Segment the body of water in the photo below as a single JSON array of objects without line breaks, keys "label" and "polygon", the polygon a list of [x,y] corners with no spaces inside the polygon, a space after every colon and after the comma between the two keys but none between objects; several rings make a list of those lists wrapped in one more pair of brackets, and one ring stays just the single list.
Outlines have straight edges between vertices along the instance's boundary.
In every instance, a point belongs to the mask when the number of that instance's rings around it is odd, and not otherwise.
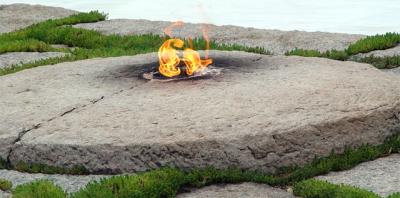
[{"label": "body of water", "polygon": [[22,3],[39,4],[62,7],[82,11],[98,10],[108,13],[110,19],[119,18],[142,19],[171,21],[182,20],[186,22],[206,22],[221,25],[233,25],[269,29],[316,31],[339,32],[347,33],[372,34],[391,32],[400,32],[400,0],[111,0],[81,0],[77,1],[55,0],[0,0],[0,4]]}]

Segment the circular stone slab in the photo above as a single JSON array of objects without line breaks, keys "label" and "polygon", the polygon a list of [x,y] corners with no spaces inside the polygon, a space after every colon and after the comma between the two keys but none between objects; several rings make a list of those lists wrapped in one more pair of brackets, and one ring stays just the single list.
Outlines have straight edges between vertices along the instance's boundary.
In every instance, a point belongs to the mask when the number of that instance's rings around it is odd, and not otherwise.
[{"label": "circular stone slab", "polygon": [[[400,110],[400,78],[378,70],[369,65],[316,58],[269,56],[239,52],[226,52],[212,51],[209,56],[214,59],[213,66],[222,68],[222,74],[214,78],[206,79],[165,82],[149,81],[139,78],[140,74],[157,66],[157,57],[155,53],[130,57],[111,58],[80,61],[33,69],[0,78],[0,92],[9,94],[0,96],[0,102],[6,113],[0,116],[1,121],[8,118],[8,130],[2,133],[12,133],[16,126],[24,126],[25,121],[37,125],[23,132],[11,145],[8,158],[13,165],[21,161],[67,167],[82,165],[92,172],[103,173],[137,172],[165,166],[172,166],[186,169],[210,166],[218,168],[235,167],[265,171],[273,171],[280,167],[309,162],[316,156],[326,156],[332,151],[341,152],[346,147],[356,147],[364,143],[378,144],[400,128],[399,114]],[[16,90],[31,90],[22,97],[16,97]],[[91,97],[99,99],[86,103]],[[27,78],[35,79],[27,84]]]}]

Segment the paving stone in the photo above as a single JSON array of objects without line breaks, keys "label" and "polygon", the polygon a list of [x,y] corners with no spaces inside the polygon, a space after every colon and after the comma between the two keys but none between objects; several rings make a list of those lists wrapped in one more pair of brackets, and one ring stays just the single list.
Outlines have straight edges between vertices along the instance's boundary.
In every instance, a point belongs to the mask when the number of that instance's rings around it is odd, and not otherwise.
[{"label": "paving stone", "polygon": [[91,171],[112,173],[144,171],[164,166],[172,166],[186,169],[210,166],[221,168],[233,166],[270,172],[279,167],[310,162],[316,156],[326,156],[332,151],[341,152],[347,147],[356,147],[364,143],[379,144],[387,137],[399,130],[400,79],[396,76],[384,73],[367,64],[345,62],[316,58],[269,56],[239,52],[224,52],[212,51],[210,57],[214,58],[214,66],[222,68],[222,75],[209,79],[189,80],[169,82],[149,81],[138,78],[141,72],[158,66],[156,53],[127,57],[88,60],[41,67],[0,77],[0,107],[5,111],[0,116],[0,140],[4,146],[2,154],[14,164],[20,161],[42,163],[55,166],[69,167],[75,165],[83,165]]},{"label": "paving stone", "polygon": [[396,67],[398,68],[388,69],[384,69],[383,71],[397,75],[400,75],[400,67]]},{"label": "paving stone", "polygon": [[25,63],[33,62],[38,60],[52,58],[57,57],[61,57],[66,55],[65,53],[55,52],[45,52],[41,53],[37,52],[12,52],[14,53],[10,53],[0,54],[0,69],[3,68],[9,67],[15,65],[19,65]]},{"label": "paving stone", "polygon": [[393,154],[387,157],[381,158],[376,160],[363,163],[350,170],[339,172],[332,172],[324,176],[317,177],[317,179],[325,180],[329,182],[338,184],[342,183],[347,184],[369,190],[374,192],[384,197],[396,192],[400,192],[400,154]]},{"label": "paving stone", "polygon": [[[288,51],[298,48],[307,49],[314,49],[324,51],[332,49],[343,50],[350,44],[366,36],[358,35],[335,33],[315,32],[293,31],[268,30],[264,29],[248,28],[228,25],[222,26],[211,25],[209,29],[209,37],[216,42],[222,43],[239,44],[254,47],[262,47],[276,54],[283,54]],[[94,23],[77,24],[75,27],[97,30],[105,34],[115,34],[128,35],[133,34],[137,35],[144,34],[153,34],[164,35],[163,30],[167,27],[171,25],[171,22],[161,21],[156,21],[129,19],[115,19]],[[177,37],[186,38],[189,36],[194,37],[202,37],[201,24],[194,24],[188,23],[181,29],[174,29],[173,36]]]},{"label": "paving stone", "polygon": [[240,184],[216,185],[215,185],[194,190],[191,192],[179,194],[176,198],[292,198],[296,197],[293,194],[277,188],[273,188],[267,185],[260,184],[246,183]]},{"label": "paving stone", "polygon": [[50,19],[61,18],[77,13],[77,11],[70,10],[62,8],[56,7],[51,7],[39,5],[19,4],[10,4],[8,5],[0,5],[0,33],[12,32],[12,31],[23,28],[36,23]]},{"label": "paving stone", "polygon": [[75,192],[79,190],[87,184],[92,181],[99,181],[100,179],[109,177],[111,176],[99,175],[89,175],[79,176],[73,175],[43,174],[37,174],[23,173],[11,170],[0,170],[0,178],[6,179],[12,182],[14,188],[19,185],[32,182],[36,180],[42,179],[51,181],[55,184],[59,186],[64,190],[69,193]]}]

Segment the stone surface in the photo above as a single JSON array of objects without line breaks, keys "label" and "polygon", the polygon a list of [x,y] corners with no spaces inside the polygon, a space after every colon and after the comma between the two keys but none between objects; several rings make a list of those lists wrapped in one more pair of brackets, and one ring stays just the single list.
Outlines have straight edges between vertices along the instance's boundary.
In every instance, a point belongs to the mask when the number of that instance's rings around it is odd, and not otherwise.
[{"label": "stone surface", "polygon": [[[222,43],[239,44],[254,47],[258,46],[270,51],[275,54],[283,54],[286,52],[296,48],[313,49],[324,51],[331,49],[343,50],[351,43],[356,41],[365,36],[361,35],[356,35],[335,33],[315,32],[291,31],[268,30],[262,29],[248,28],[226,25],[228,26],[217,26],[211,25],[209,29],[209,37],[217,42]],[[171,25],[171,22],[142,20],[126,19],[114,19],[116,20],[111,20],[94,23],[79,24],[74,27],[78,27],[97,30],[106,34],[120,34],[124,35],[133,34],[155,34],[164,35],[163,30],[167,27]],[[190,36],[195,37],[201,37],[201,25],[187,23],[183,29],[175,29],[173,36],[180,37],[186,37]]]},{"label": "stone surface", "polygon": [[10,53],[0,54],[0,69],[3,68],[9,67],[13,65],[17,65],[21,64],[49,58],[65,56],[65,53],[55,52],[46,52],[42,53],[36,52],[12,52],[14,53]]},{"label": "stone surface", "polygon": [[35,181],[41,179],[49,180],[53,182],[64,190],[69,193],[75,192],[79,190],[87,184],[92,181],[97,181],[103,178],[109,177],[111,176],[99,175],[76,176],[70,175],[59,175],[55,174],[51,175],[45,174],[37,174],[23,173],[15,171],[9,170],[0,170],[0,178],[7,179],[13,183],[13,188],[19,185]]},{"label": "stone surface", "polygon": [[376,160],[363,163],[350,170],[339,172],[332,172],[324,176],[317,177],[317,179],[325,180],[329,182],[338,184],[343,183],[358,187],[372,191],[384,197],[396,192],[400,192],[400,154],[392,154],[391,156],[380,158]]},{"label": "stone surface", "polygon": [[10,198],[11,196],[12,195],[8,192],[5,192],[1,190],[0,191],[0,198]]},{"label": "stone surface", "polygon": [[16,4],[15,4],[11,4],[7,5],[0,5],[0,33],[10,32],[15,30],[20,29],[39,22],[50,19],[61,18],[77,13],[77,11],[69,10],[63,8],[43,6],[41,5]]},{"label": "stone surface", "polygon": [[388,69],[382,70],[387,72],[389,73],[392,73],[396,75],[400,75],[400,67],[396,67],[398,68]]},{"label": "stone surface", "polygon": [[143,70],[158,66],[156,53],[127,57],[88,60],[41,67],[0,77],[0,109],[5,110],[0,116],[0,140],[3,146],[2,154],[14,164],[20,161],[42,163],[57,166],[83,165],[91,171],[112,173],[144,171],[162,166],[171,166],[186,168],[213,166],[217,168],[236,167],[266,171],[273,171],[278,167],[309,162],[316,156],[326,156],[332,151],[341,152],[346,146],[355,147],[364,143],[377,144],[400,128],[399,114],[400,110],[400,78],[378,70],[367,64],[345,62],[316,58],[268,56],[238,52],[220,52],[214,51],[209,54],[214,60],[214,66],[223,68],[223,75],[209,79],[168,82],[146,81],[137,77]]},{"label": "stone surface", "polygon": [[216,185],[193,190],[193,191],[186,193],[178,194],[177,198],[292,198],[296,197],[293,194],[277,188],[273,188],[269,186],[261,184],[245,183],[240,184]]}]

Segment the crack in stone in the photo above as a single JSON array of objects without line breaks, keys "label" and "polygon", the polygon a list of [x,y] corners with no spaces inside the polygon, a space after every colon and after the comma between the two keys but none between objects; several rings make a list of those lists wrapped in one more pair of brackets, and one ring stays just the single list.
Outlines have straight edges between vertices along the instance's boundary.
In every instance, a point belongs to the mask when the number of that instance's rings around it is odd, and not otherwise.
[{"label": "crack in stone", "polygon": [[[13,146],[19,142],[25,134],[32,130],[34,130],[40,128],[42,124],[40,123],[38,124],[37,124],[30,128],[26,129],[23,130],[19,132],[17,137],[13,142],[12,144]],[[13,148],[12,146],[8,152],[7,159],[6,157],[6,162],[8,165],[12,164],[10,162],[10,156],[13,150]]]},{"label": "crack in stone", "polygon": [[[25,129],[19,132],[17,138],[13,141],[12,145],[13,145],[8,152],[7,159],[6,157],[6,162],[9,166],[11,163],[10,158],[12,151],[13,153],[14,146],[20,142],[24,135],[33,130],[37,129],[41,127],[43,123],[39,123],[28,129]],[[80,108],[83,108],[91,104],[95,104],[104,99],[106,97],[102,96],[101,97],[90,101],[90,104],[87,104],[76,107],[74,107],[62,113],[58,116],[51,118],[46,121],[47,123],[71,113]],[[117,94],[115,93],[111,94],[113,95]],[[118,93],[120,93],[119,91]]]}]

